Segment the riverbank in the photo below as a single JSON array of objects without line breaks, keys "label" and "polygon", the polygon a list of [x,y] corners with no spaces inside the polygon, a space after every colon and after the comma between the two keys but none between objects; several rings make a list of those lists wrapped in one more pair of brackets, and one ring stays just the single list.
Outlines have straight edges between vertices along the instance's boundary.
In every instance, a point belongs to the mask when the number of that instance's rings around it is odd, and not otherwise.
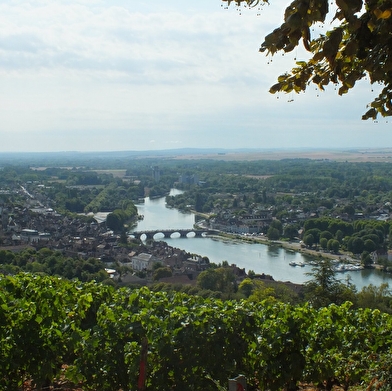
[{"label": "riverbank", "polygon": [[301,254],[316,258],[324,258],[333,260],[337,259],[342,261],[351,262],[359,262],[359,260],[351,258],[353,257],[346,253],[341,253],[337,254],[328,252],[321,250],[312,249],[305,247],[303,247],[299,241],[270,241],[267,237],[263,236],[245,236],[236,234],[224,233],[222,232],[219,236],[252,243],[259,243],[271,246],[278,246],[283,248],[289,250],[301,253]]},{"label": "riverbank", "polygon": [[302,247],[300,243],[296,242],[278,241],[271,241],[268,243],[272,245],[276,244],[286,249],[296,251],[306,255],[318,258],[336,259],[353,262],[352,261],[358,262],[360,260],[354,260],[349,254],[343,253],[336,254],[320,250],[311,249],[306,247]]}]

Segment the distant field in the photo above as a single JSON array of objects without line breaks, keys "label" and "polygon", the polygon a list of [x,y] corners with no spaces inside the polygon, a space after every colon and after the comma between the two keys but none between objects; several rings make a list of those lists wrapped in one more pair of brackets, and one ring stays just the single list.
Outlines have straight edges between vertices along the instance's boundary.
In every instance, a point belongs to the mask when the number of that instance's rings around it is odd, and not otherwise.
[{"label": "distant field", "polygon": [[126,170],[124,169],[111,169],[113,170],[107,169],[109,170],[92,170],[99,174],[111,174],[115,177],[122,178],[124,178],[126,174]]},{"label": "distant field", "polygon": [[392,149],[388,148],[384,149],[367,149],[345,150],[311,150],[295,151],[291,150],[287,151],[283,150],[269,151],[263,151],[257,152],[253,151],[249,152],[232,152],[222,153],[178,155],[174,158],[179,159],[205,159],[249,161],[256,160],[271,160],[294,159],[309,159],[356,162],[392,162]]},{"label": "distant field", "polygon": [[[135,152],[117,152],[126,162],[128,158],[136,159],[151,158],[170,160],[203,160],[208,159],[212,160],[235,161],[279,160],[286,159],[301,159],[322,160],[356,162],[392,162],[392,148],[373,148],[339,149],[334,150],[330,149],[309,149],[276,149],[230,150],[220,151],[203,149],[187,150],[181,149],[175,150],[149,151],[147,155],[141,151],[139,155]],[[30,166],[34,170],[44,170],[48,167],[57,167],[65,169],[84,168],[84,154],[78,154],[78,159],[74,166],[68,166],[71,157],[59,155],[55,155],[48,164],[40,162],[35,166]],[[124,178],[126,173],[126,169],[109,169],[107,170],[92,170],[98,173],[105,174],[111,174],[115,177]],[[116,153],[107,153],[108,163],[109,167]],[[94,154],[88,156],[88,166],[94,167],[94,163],[91,163],[91,159],[94,159]],[[19,160],[28,159],[28,156],[20,155],[16,155]],[[42,154],[42,159],[48,159],[45,154]],[[101,163],[102,153],[99,153],[99,160]],[[41,155],[37,155],[35,159],[39,159]],[[62,159],[64,159],[68,162],[64,164]],[[2,156],[0,152],[0,162]],[[102,157],[105,158],[104,152]]]}]

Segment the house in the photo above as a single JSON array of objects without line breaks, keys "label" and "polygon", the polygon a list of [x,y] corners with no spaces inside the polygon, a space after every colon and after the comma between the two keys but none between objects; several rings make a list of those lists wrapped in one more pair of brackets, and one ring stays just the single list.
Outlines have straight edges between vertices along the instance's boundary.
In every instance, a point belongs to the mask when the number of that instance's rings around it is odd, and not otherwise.
[{"label": "house", "polygon": [[39,233],[39,240],[44,241],[49,241],[51,238],[51,234],[46,232],[42,232],[44,233]]},{"label": "house", "polygon": [[38,242],[39,238],[39,234],[37,230],[31,229],[23,229],[20,234],[20,239],[25,242],[30,242],[30,243],[34,242]]},{"label": "house", "polygon": [[154,264],[158,262],[158,263],[162,263],[162,261],[158,258],[150,254],[145,253],[141,253],[141,254],[133,256],[131,260],[132,265],[132,269],[136,271],[148,270],[152,270]]}]

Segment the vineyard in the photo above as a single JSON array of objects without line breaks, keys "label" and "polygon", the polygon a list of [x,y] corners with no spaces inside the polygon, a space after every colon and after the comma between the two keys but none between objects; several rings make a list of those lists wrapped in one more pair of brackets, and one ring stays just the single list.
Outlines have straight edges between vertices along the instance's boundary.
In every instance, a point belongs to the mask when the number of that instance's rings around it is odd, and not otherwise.
[{"label": "vineyard", "polygon": [[257,304],[246,301],[223,301],[176,293],[152,292],[146,288],[136,289],[117,289],[97,283],[83,283],[39,275],[22,274],[15,276],[0,277],[0,390],[22,390],[27,381],[37,390],[63,387],[105,391],[150,390],[174,390],[189,391],[226,389],[227,379],[242,374],[247,378],[249,390],[294,390],[300,380],[315,384],[324,383],[327,389],[331,389],[332,381],[338,379],[345,389],[358,384],[367,385],[369,390],[390,390],[392,386],[392,317],[377,310],[352,309],[350,303],[315,310],[308,305],[296,306],[266,300]]}]

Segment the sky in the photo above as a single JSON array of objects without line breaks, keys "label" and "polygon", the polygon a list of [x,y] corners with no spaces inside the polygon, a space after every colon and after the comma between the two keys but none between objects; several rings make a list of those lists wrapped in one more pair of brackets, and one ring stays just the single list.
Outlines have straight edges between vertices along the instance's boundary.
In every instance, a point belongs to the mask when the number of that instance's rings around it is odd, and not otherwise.
[{"label": "sky", "polygon": [[279,75],[291,69],[296,60],[306,59],[305,51],[300,48],[289,54],[270,56],[257,52],[264,37],[281,24],[286,0],[271,0],[270,5],[240,10],[233,4],[227,9],[227,3],[220,0],[150,0],[146,1],[126,0],[0,0],[0,152],[110,151],[175,149],[180,148],[285,148],[375,148],[392,146],[392,120],[362,121],[361,117],[375,94],[374,87],[362,82],[346,95],[340,98],[332,86],[324,93],[311,86],[306,93],[272,95],[268,91]]}]

